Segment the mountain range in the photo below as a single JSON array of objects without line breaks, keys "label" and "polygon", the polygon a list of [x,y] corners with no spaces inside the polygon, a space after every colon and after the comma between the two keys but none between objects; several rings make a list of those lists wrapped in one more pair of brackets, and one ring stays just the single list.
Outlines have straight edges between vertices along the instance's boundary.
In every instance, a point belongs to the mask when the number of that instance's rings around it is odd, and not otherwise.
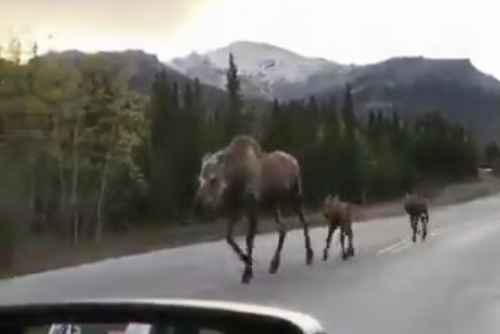
[{"label": "mountain range", "polygon": [[[296,98],[328,88],[325,82],[319,82],[320,76],[329,77],[339,77],[349,71],[350,67],[342,65],[318,58],[306,58],[290,51],[267,44],[247,42],[236,42],[226,47],[204,54],[193,53],[186,57],[174,59],[168,64],[180,72],[190,77],[197,77],[203,82],[224,89],[225,85],[225,72],[228,66],[228,59],[229,53],[233,53],[238,68],[242,84],[242,88],[245,96],[267,99],[277,98],[283,100]],[[314,81],[319,84],[314,87],[308,87],[309,80],[318,77]]]},{"label": "mountain range", "polygon": [[[365,118],[370,110],[389,114],[397,110],[403,119],[411,119],[425,111],[438,110],[454,121],[461,123],[483,143],[500,139],[500,82],[492,76],[482,73],[467,59],[431,59],[420,57],[399,57],[368,65],[346,65],[319,58],[309,58],[269,44],[248,42],[236,42],[226,47],[202,54],[193,53],[183,58],[177,58],[164,64],[155,56],[142,51],[102,52],[111,66],[130,74],[129,86],[133,89],[148,95],[155,74],[162,69],[166,70],[169,78],[182,87],[196,77],[204,84],[205,105],[211,108],[217,108],[223,104],[229,53],[233,53],[239,71],[244,98],[260,104],[275,99],[281,100],[302,99],[314,95],[318,100],[336,97],[339,105],[347,83],[352,87],[356,114],[361,118]],[[47,56],[58,57],[77,65],[87,54],[77,51],[68,51]]]},{"label": "mountain range", "polygon": [[497,79],[478,70],[469,59],[432,59],[421,57],[400,57],[369,65],[346,65],[319,58],[309,58],[269,44],[249,42],[237,42],[204,54],[193,53],[183,58],[175,58],[167,64],[177,71],[191,78],[199,78],[203,83],[225,89],[225,72],[228,66],[228,57],[232,52],[239,70],[243,94],[247,97],[268,100],[276,99],[280,100],[301,99],[314,95],[318,98],[322,98],[341,95],[348,82],[352,88],[356,110],[360,117],[366,117],[369,111],[391,112],[397,110],[403,118],[412,118],[424,111],[438,110],[453,120],[463,124],[483,141],[497,139],[500,132],[500,83]]},{"label": "mountain range", "polygon": [[[165,71],[170,82],[174,82],[178,84],[180,90],[183,90],[186,84],[194,82],[191,78],[175,70],[171,67],[161,62],[156,55],[150,54],[140,50],[129,50],[125,51],[101,52],[96,53],[109,69],[115,73],[116,77],[127,78],[129,88],[142,94],[149,95],[156,74],[161,71]],[[59,62],[70,64],[79,68],[90,54],[75,50],[60,52],[50,52],[42,57],[57,59]],[[202,84],[204,94],[210,105],[217,105],[223,103],[225,96],[225,92],[211,85]]]}]

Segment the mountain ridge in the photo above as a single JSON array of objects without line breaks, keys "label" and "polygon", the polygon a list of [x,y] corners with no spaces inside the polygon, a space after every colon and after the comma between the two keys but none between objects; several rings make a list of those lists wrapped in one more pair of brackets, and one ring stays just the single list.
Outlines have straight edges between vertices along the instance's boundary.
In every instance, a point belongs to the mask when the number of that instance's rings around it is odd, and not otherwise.
[{"label": "mountain ridge", "polygon": [[[313,95],[319,100],[335,97],[340,103],[347,83],[352,87],[356,112],[360,118],[366,118],[370,111],[388,113],[398,111],[402,119],[411,119],[426,111],[439,110],[452,121],[460,122],[477,136],[481,142],[499,139],[500,129],[500,82],[494,77],[478,70],[469,59],[436,59],[419,56],[413,57],[396,57],[377,63],[365,65],[343,65],[322,59],[301,56],[280,48],[275,59],[269,56],[276,55],[271,44],[258,44],[257,52],[247,53],[246,62],[239,62],[240,58],[235,54],[236,63],[240,69],[242,90],[246,100],[260,105],[275,98],[282,100],[303,99]],[[181,65],[185,64],[181,58],[174,64],[161,62],[157,56],[138,50],[99,52],[111,66],[122,69],[128,69],[131,74],[129,84],[131,88],[144,94],[149,94],[152,81],[159,70],[166,70],[172,82],[177,82],[181,87],[198,77],[203,84],[208,107],[212,109],[219,108],[224,104],[226,72],[222,65],[226,61],[225,56],[236,47],[243,45],[248,48],[253,46],[250,42],[233,43],[233,49],[220,48],[217,54],[211,58],[202,54],[192,53],[190,67],[183,70]],[[44,55],[43,57],[57,56],[76,64],[90,54],[73,50]],[[261,47],[267,52],[260,55]],[[297,69],[299,73],[286,73]],[[217,62],[221,64],[220,68],[216,66]],[[296,80],[287,80],[291,77]]]},{"label": "mountain ridge", "polygon": [[[148,53],[142,50],[136,49],[121,51],[102,51],[91,53],[75,50],[70,50],[58,52],[51,52],[40,56],[47,59],[53,57],[58,60],[79,67],[86,58],[97,55],[102,57],[108,66],[112,66],[118,76],[120,72],[125,73],[128,80],[128,87],[133,90],[144,95],[149,95],[156,74],[162,70],[166,71],[168,79],[172,83],[176,82],[181,90],[188,84],[192,84],[193,80],[164,63],[160,61],[157,55]],[[203,95],[206,106],[213,110],[223,103],[225,96],[225,92],[211,85],[202,84]]]},{"label": "mountain ridge", "polygon": [[454,121],[460,122],[477,135],[481,141],[499,138],[500,130],[500,82],[493,76],[478,70],[469,58],[431,58],[420,56],[395,57],[371,64],[361,65],[345,65],[322,59],[302,56],[297,53],[265,43],[257,43],[242,41],[190,58],[176,58],[169,64],[189,77],[199,77],[202,82],[213,85],[221,89],[225,89],[225,72],[229,53],[233,53],[240,72],[243,94],[247,97],[258,98],[268,100],[277,99],[282,101],[306,98],[313,95],[320,99],[334,96],[341,98],[347,82],[352,87],[357,112],[362,119],[371,111],[391,112],[397,110],[403,118],[413,118],[424,111],[438,110]]},{"label": "mountain ridge", "polygon": [[294,52],[266,43],[257,43],[246,41],[239,41],[230,44],[226,47],[215,49],[205,54],[193,53],[184,58],[175,58],[167,64],[190,77],[199,77],[202,82],[224,89],[225,81],[225,71],[228,66],[228,59],[229,53],[233,53],[240,73],[244,94],[251,97],[270,100],[276,97],[276,89],[280,90],[280,85],[287,83],[293,84],[303,82],[314,73],[329,72],[337,73],[345,67],[334,62],[319,58],[304,57]]}]

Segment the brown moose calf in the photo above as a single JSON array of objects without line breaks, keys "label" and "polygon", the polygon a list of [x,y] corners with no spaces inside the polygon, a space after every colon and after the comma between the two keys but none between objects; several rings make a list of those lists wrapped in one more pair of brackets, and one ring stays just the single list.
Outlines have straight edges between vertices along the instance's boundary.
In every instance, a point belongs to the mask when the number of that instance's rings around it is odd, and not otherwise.
[{"label": "brown moose calf", "polygon": [[410,223],[412,231],[412,241],[415,242],[417,241],[417,235],[419,232],[418,224],[421,220],[422,229],[422,233],[421,238],[423,242],[426,239],[428,232],[429,215],[428,204],[426,198],[416,194],[410,194],[406,193],[404,200],[404,208],[406,212],[410,218]]},{"label": "brown moose calf", "polygon": [[[328,232],[326,242],[326,244],[323,255],[323,259],[325,262],[328,258],[331,241],[333,234],[337,228],[340,228],[340,241],[342,249],[342,258],[345,260],[354,255],[351,207],[349,203],[341,201],[337,194],[334,198],[332,195],[328,195],[324,202],[323,213],[329,224]],[[345,247],[345,237],[347,236],[349,244],[347,250]]]}]

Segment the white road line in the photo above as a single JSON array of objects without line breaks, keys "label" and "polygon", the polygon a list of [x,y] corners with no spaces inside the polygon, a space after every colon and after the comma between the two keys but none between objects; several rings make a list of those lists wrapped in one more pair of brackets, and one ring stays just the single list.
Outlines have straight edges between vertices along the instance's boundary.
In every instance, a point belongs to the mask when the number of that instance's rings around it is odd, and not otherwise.
[{"label": "white road line", "polygon": [[[377,256],[389,253],[394,254],[402,251],[408,248],[413,244],[410,240],[411,239],[406,238],[406,239],[399,240],[399,241],[380,250],[376,253]],[[443,234],[451,228],[449,227],[442,227],[436,229],[429,234],[432,237],[436,237]]]},{"label": "white road line", "polygon": [[441,227],[436,229],[429,234],[432,236],[438,236],[444,233],[449,230],[450,230],[450,227]]},{"label": "white road line", "polygon": [[395,248],[390,251],[391,254],[395,254],[404,250],[410,247],[413,244],[408,239],[407,242],[403,244],[402,244],[398,247]]},{"label": "white road line", "polygon": [[382,255],[386,253],[391,252],[392,250],[397,248],[403,245],[409,241],[408,239],[403,239],[387,247],[382,249],[377,252],[377,255]]}]

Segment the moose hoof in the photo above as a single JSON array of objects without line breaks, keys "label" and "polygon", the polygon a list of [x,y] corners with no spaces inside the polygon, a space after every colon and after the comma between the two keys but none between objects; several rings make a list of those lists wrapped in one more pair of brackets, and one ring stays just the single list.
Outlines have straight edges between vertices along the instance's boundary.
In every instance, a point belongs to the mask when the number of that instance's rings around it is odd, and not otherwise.
[{"label": "moose hoof", "polygon": [[278,258],[274,258],[271,262],[269,270],[270,275],[271,274],[275,274],[277,272],[280,265],[280,259]]},{"label": "moose hoof", "polygon": [[415,243],[416,242],[416,238],[415,234],[412,238],[412,242]]},{"label": "moose hoof", "polygon": [[312,249],[308,249],[310,250],[307,250],[306,259],[306,265],[310,266],[311,265],[313,264],[314,255],[314,251],[313,253]]},{"label": "moose hoof", "polygon": [[326,249],[323,253],[323,261],[327,261],[328,259],[328,252]]},{"label": "moose hoof", "polygon": [[350,257],[353,257],[355,254],[354,248],[350,248],[352,249],[349,249],[348,254]]},{"label": "moose hoof", "polygon": [[250,266],[252,264],[249,256],[245,254],[242,254],[240,257],[242,262],[246,263],[245,264],[245,265]]},{"label": "moose hoof", "polygon": [[349,256],[347,252],[345,253],[343,253],[342,256],[342,260],[344,260],[344,261],[348,259]]},{"label": "moose hoof", "polygon": [[253,277],[253,271],[251,267],[246,267],[242,276],[241,282],[243,283],[241,284],[249,284],[251,280]]}]

